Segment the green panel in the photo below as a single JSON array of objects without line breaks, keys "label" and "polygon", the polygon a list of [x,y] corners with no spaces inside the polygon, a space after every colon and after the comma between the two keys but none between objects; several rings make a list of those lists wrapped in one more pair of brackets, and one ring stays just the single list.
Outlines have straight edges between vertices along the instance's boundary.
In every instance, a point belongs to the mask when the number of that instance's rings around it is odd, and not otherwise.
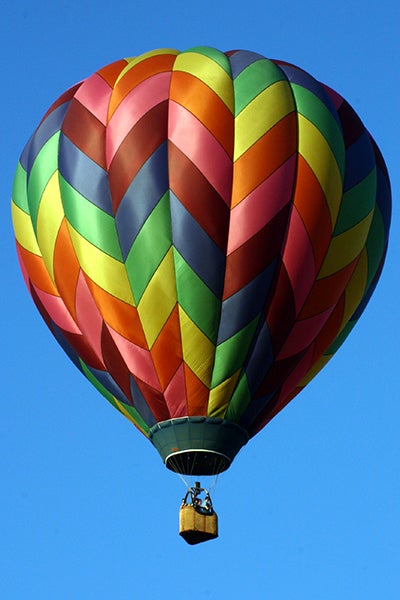
[{"label": "green panel", "polygon": [[233,422],[239,422],[240,418],[247,408],[251,400],[251,393],[248,385],[248,381],[246,373],[242,372],[239,379],[238,383],[234,391],[227,410],[226,415],[226,419]]},{"label": "green panel", "polygon": [[58,148],[60,131],[57,131],[44,145],[38,154],[35,160],[29,175],[27,190],[27,194],[31,218],[34,230],[36,234],[36,225],[40,202],[43,192],[51,177],[57,169],[58,163]]},{"label": "green panel", "polygon": [[136,304],[138,304],[148,284],[171,245],[171,238],[172,240],[169,195],[169,190],[162,197],[149,216],[138,234],[131,248],[126,261],[127,274],[131,285]]},{"label": "green panel", "polygon": [[[126,410],[132,418],[138,427],[143,431],[147,437],[150,429],[136,409],[131,405],[124,403],[120,402],[123,406],[124,410]],[[120,410],[118,406],[118,410]]]},{"label": "green panel", "polygon": [[23,211],[29,215],[29,207],[27,195],[27,173],[19,161],[15,174],[13,184],[12,195],[13,203],[17,206]]},{"label": "green panel", "polygon": [[216,63],[223,69],[224,69],[227,74],[231,76],[230,62],[227,56],[222,52],[214,48],[206,46],[197,46],[189,49],[184,52],[191,52],[204,55],[210,58]]},{"label": "green panel", "polygon": [[79,234],[92,244],[104,252],[117,260],[122,261],[122,256],[115,224],[114,218],[89,201],[77,191],[59,174],[59,181],[63,207],[66,218],[69,222]]},{"label": "green panel", "polygon": [[328,349],[324,352],[324,356],[330,356],[334,354],[344,342],[348,336],[351,332],[357,321],[358,320],[350,320]]},{"label": "green panel", "polygon": [[[96,378],[81,359],[79,359],[82,370],[85,376],[90,382],[110,403],[115,408],[119,411],[121,411],[113,396]],[[134,407],[121,402],[123,404],[124,408],[131,416],[136,423],[141,428],[147,433],[149,432],[149,426],[145,423],[140,415]]]},{"label": "green panel", "polygon": [[204,334],[215,344],[217,339],[219,318],[220,318],[221,302],[196,274],[174,247],[174,256],[176,277],[177,293],[178,302],[193,321]]},{"label": "green panel", "polygon": [[[235,112],[235,117],[257,96],[268,87],[278,81],[285,81],[286,79],[282,71],[273,63],[266,59],[261,59],[251,64],[240,73],[234,80]],[[288,86],[288,93],[291,93],[289,84]]]},{"label": "green panel", "polygon": [[327,106],[316,96],[310,91],[300,85],[291,83],[291,86],[295,99],[297,111],[316,126],[328,143],[336,159],[343,180],[344,177],[345,163],[345,148],[342,131],[338,123]]},{"label": "green panel", "polygon": [[216,347],[215,360],[212,377],[211,388],[215,387],[224,381],[236,372],[243,364],[246,357],[259,320],[259,314],[254,319],[241,330],[231,337]]},{"label": "green panel", "polygon": [[366,246],[368,258],[368,271],[366,289],[367,291],[379,267],[385,248],[385,229],[380,210],[378,205],[376,205],[371,225],[366,242]]},{"label": "green panel", "polygon": [[333,235],[334,237],[350,229],[366,217],[374,207],[376,196],[376,186],[377,184],[376,169],[375,166],[370,173],[360,182],[352,188],[347,191],[343,196],[339,214],[336,223]]}]

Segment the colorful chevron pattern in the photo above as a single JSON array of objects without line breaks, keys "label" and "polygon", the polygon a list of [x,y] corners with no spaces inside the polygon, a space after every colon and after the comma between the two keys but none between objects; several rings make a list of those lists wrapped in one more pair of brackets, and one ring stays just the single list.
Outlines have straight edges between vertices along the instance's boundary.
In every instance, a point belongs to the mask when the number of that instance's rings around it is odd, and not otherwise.
[{"label": "colorful chevron pattern", "polygon": [[391,207],[389,178],[380,152],[354,111],[339,95],[297,67],[246,51],[221,52],[205,46],[184,51],[159,50],[110,64],[66,92],[51,106],[23,151],[15,176],[12,206],[18,254],[27,287],[50,330],[78,368],[110,402],[146,435],[155,423],[186,416],[210,416],[237,423],[252,436],[277,414],[318,372],[342,344],[363,311],[379,278],[387,247]]}]

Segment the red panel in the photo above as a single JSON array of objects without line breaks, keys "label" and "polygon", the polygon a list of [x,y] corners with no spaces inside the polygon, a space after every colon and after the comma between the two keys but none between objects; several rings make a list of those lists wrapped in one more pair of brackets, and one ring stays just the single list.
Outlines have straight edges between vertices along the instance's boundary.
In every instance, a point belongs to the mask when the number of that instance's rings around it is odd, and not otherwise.
[{"label": "red panel", "polygon": [[316,281],[312,290],[299,316],[302,320],[322,312],[336,304],[344,290],[352,275],[359,259],[359,257],[343,269],[327,277]]},{"label": "red panel", "polygon": [[133,179],[145,162],[167,137],[168,101],[163,101],[148,112],[143,117],[130,131],[118,149],[109,167],[109,178],[114,212],[116,213],[122,199]]},{"label": "red panel", "polygon": [[284,265],[281,265],[276,284],[272,291],[269,305],[266,310],[266,319],[272,340],[275,353],[277,353],[284,342],[292,327],[295,317],[295,310],[292,286]]},{"label": "red panel", "polygon": [[324,194],[314,173],[303,158],[299,155],[298,160],[295,195],[294,198],[294,203],[309,234],[313,250],[316,267],[316,271],[318,272],[324,259],[331,239],[332,231],[331,219],[328,205]]},{"label": "red panel", "polygon": [[62,129],[63,133],[86,155],[104,169],[106,169],[105,138],[105,127],[92,113],[77,100],[73,99],[70,104],[67,111],[63,122]]},{"label": "red panel", "polygon": [[213,240],[222,251],[226,252],[229,223],[230,210],[221,197],[197,168],[173,143],[169,141],[169,163],[170,185],[173,192],[194,218]]},{"label": "red panel", "polygon": [[101,342],[104,362],[107,370],[111,376],[116,382],[128,399],[132,401],[130,383],[130,372],[127,366],[123,360],[113,339],[105,324],[103,324]]},{"label": "red panel", "polygon": [[70,101],[74,96],[76,92],[82,84],[84,82],[80,82],[70,88],[65,92],[56,100],[45,114],[41,120],[40,124],[59,106],[65,103]]},{"label": "red panel", "polygon": [[151,411],[155,418],[158,422],[168,420],[171,416],[165,401],[163,394],[148,385],[139,379],[135,377],[136,382],[138,387],[146,401]]},{"label": "red panel", "polygon": [[225,281],[223,298],[224,300],[232,295],[242,288],[251,281],[267,267],[275,259],[279,256],[283,243],[286,229],[290,206],[288,205],[282,210],[265,226],[244,244],[235,251],[227,256]]}]

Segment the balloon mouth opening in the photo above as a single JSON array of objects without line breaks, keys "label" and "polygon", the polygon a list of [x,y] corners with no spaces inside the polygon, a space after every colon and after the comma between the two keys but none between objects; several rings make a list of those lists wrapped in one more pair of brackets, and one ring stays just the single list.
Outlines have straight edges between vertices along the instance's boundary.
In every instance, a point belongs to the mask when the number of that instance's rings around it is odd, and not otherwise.
[{"label": "balloon mouth opening", "polygon": [[238,425],[220,418],[202,417],[184,417],[172,419],[158,423],[149,430],[149,438],[159,453],[167,468],[178,473],[188,475],[215,475],[228,469],[241,447],[246,444],[249,438],[248,432]]},{"label": "balloon mouth opening", "polygon": [[165,464],[168,469],[177,473],[188,475],[216,475],[228,469],[232,461],[226,455],[208,450],[191,450],[187,451],[174,452],[165,458]]}]

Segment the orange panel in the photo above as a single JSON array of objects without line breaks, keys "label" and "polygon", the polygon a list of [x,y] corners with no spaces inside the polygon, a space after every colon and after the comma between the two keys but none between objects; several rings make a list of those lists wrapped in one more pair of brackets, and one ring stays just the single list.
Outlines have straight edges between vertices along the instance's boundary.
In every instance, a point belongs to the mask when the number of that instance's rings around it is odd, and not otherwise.
[{"label": "orange panel", "polygon": [[105,322],[113,329],[128,340],[141,347],[147,349],[147,345],[138,313],[136,308],[126,303],[110,294],[95,283],[85,274],[85,278],[98,308]]},{"label": "orange panel", "polygon": [[297,117],[295,113],[290,113],[267,132],[234,163],[234,168],[232,202],[232,207],[237,204],[270,175],[291,156],[297,151],[297,138],[294,134],[297,126]]},{"label": "orange panel", "polygon": [[189,416],[206,416],[207,412],[209,396],[209,389],[202,383],[188,366],[184,363],[186,386],[187,391],[188,413]]},{"label": "orange panel", "polygon": [[163,391],[166,387],[182,362],[182,357],[181,342],[178,306],[176,305],[157,338],[151,349],[151,354]]},{"label": "orange panel", "polygon": [[21,259],[23,262],[28,273],[30,279],[35,286],[41,290],[50,294],[58,296],[59,295],[49,275],[42,257],[30,252],[17,243]]},{"label": "orange panel", "polygon": [[122,59],[105,66],[96,72],[102,77],[104,81],[106,81],[110,87],[113,87],[118,77],[121,72],[126,66],[128,64],[126,60]]},{"label": "orange panel", "polygon": [[108,119],[110,119],[117,108],[122,101],[129,93],[134,88],[143,81],[158,73],[171,71],[177,55],[163,54],[165,55],[156,55],[143,60],[132,67],[121,79],[116,85],[113,91],[110,102],[109,109]]},{"label": "orange panel", "polygon": [[299,315],[299,319],[305,319],[311,317],[320,313],[335,305],[338,301],[354,271],[358,261],[358,256],[354,261],[338,272],[328,277],[316,281],[302,310]]},{"label": "orange panel", "polygon": [[60,227],[57,238],[54,251],[54,271],[56,284],[60,294],[68,310],[76,322],[75,297],[80,268],[75,252],[73,248],[65,217]]},{"label": "orange panel", "polygon": [[224,148],[230,157],[233,158],[234,124],[234,119],[231,112],[217,94],[199,79],[187,73],[174,70],[171,81],[170,98],[184,107],[197,117],[219,142]]},{"label": "orange panel", "polygon": [[332,226],[329,208],[323,191],[314,173],[300,154],[298,160],[294,203],[300,214],[310,238],[316,265],[316,271],[318,272],[324,259],[332,234]]}]

